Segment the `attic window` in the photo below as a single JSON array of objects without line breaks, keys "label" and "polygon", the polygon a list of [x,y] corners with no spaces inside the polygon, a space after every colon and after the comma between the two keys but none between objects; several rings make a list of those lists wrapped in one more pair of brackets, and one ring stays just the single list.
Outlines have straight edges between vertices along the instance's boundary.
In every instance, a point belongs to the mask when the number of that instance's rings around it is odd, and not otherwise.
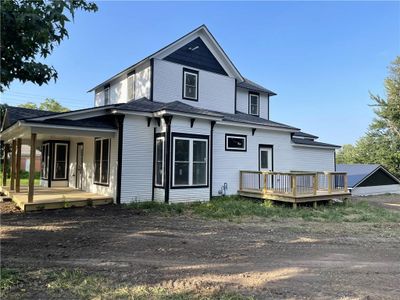
[{"label": "attic window", "polygon": [[132,72],[128,74],[127,79],[127,93],[128,101],[134,99],[135,93],[135,72]]},{"label": "attic window", "polygon": [[110,102],[110,88],[111,87],[107,86],[105,87],[104,88],[104,105],[108,105]]},{"label": "attic window", "polygon": [[183,69],[183,99],[198,101],[198,71],[187,69]]}]

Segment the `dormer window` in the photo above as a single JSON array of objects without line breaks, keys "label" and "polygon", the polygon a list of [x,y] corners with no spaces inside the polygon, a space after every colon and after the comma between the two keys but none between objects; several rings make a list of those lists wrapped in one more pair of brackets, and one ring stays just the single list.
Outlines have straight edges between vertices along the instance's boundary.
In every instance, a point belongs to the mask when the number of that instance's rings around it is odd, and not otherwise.
[{"label": "dormer window", "polygon": [[196,101],[198,100],[198,71],[183,68],[183,99],[191,100]]},{"label": "dormer window", "polygon": [[259,105],[260,107],[259,98],[260,98],[259,94],[255,93],[249,93],[249,114],[256,116],[259,116]]},{"label": "dormer window", "polygon": [[107,86],[105,87],[104,88],[104,105],[108,105],[110,102],[110,88],[111,87]]}]

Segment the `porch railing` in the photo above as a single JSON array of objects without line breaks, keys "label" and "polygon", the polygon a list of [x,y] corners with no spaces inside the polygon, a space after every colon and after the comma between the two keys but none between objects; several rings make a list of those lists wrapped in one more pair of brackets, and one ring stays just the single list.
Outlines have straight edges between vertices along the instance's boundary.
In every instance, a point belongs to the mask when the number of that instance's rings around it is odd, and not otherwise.
[{"label": "porch railing", "polygon": [[275,172],[253,171],[240,171],[240,191],[247,192],[253,192],[264,194],[280,194],[296,196],[317,195],[322,193],[327,194],[348,193],[347,174],[343,172]]}]

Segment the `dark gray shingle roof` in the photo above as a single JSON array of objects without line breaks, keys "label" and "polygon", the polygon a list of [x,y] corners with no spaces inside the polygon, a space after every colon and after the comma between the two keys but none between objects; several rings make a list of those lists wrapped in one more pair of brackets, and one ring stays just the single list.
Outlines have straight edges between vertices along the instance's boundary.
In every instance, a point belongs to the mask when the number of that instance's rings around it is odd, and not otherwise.
[{"label": "dark gray shingle roof", "polygon": [[298,138],[293,137],[292,140],[292,141],[294,144],[305,145],[322,147],[333,148],[340,148],[340,146],[332,144],[325,143],[313,141],[313,140]]},{"label": "dark gray shingle roof", "polygon": [[83,119],[76,120],[62,119],[55,118],[42,121],[29,120],[28,119],[29,123],[36,123],[54,125],[68,126],[79,127],[83,127],[103,129],[116,129],[116,125],[114,121],[113,120],[114,116],[101,116],[103,117],[98,117]]},{"label": "dark gray shingle roof", "polygon": [[349,187],[353,187],[359,183],[365,178],[381,166],[378,164],[337,164],[336,167],[336,171],[341,172],[346,172],[348,176],[348,185]]},{"label": "dark gray shingle roof", "polygon": [[299,132],[295,132],[293,136],[296,137],[301,137],[305,138],[318,139],[318,136],[317,136],[310,134],[300,131]]},{"label": "dark gray shingle roof", "polygon": [[295,131],[299,130],[300,129],[285,124],[272,121],[255,116],[239,112],[235,113],[237,114],[232,114],[220,113],[224,116],[223,120],[226,121],[242,123],[265,126],[273,127],[285,129],[289,129]]},{"label": "dark gray shingle roof", "polygon": [[253,91],[266,93],[273,96],[274,95],[276,95],[277,94],[256,83],[246,78],[244,78],[244,82],[237,83],[237,86],[243,88],[248,89]]},{"label": "dark gray shingle roof", "polygon": [[11,126],[18,121],[37,117],[48,116],[57,114],[58,113],[41,110],[31,109],[21,107],[7,106],[6,108],[5,121],[3,130]]}]

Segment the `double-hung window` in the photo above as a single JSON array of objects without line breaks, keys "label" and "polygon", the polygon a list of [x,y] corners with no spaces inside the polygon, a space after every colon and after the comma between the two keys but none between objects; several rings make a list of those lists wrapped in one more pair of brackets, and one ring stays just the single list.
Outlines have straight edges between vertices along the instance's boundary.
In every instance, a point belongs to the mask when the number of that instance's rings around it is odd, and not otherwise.
[{"label": "double-hung window", "polygon": [[198,71],[187,69],[183,69],[183,97],[184,99],[197,101],[198,99],[198,83],[199,83],[198,79],[198,75],[199,75]]},{"label": "double-hung window", "polygon": [[128,101],[134,99],[135,95],[135,73],[133,72],[131,73],[129,73],[127,79],[127,93]]},{"label": "double-hung window", "polygon": [[68,167],[67,162],[68,148],[68,144],[62,143],[55,143],[54,148],[54,174],[53,179],[59,180],[66,179],[67,179],[67,169]]},{"label": "double-hung window", "polygon": [[259,94],[253,93],[249,93],[249,114],[257,116],[259,116],[259,105],[260,107],[259,98],[260,98]]},{"label": "double-hung window", "polygon": [[164,137],[158,137],[156,138],[155,159],[155,185],[158,186],[163,186],[164,184]]},{"label": "double-hung window", "polygon": [[95,141],[95,149],[94,176],[94,183],[107,185],[109,182],[109,168],[110,146],[110,139],[96,138]]},{"label": "double-hung window", "polygon": [[106,105],[110,104],[110,87],[108,86],[104,88],[104,105]]},{"label": "double-hung window", "polygon": [[202,138],[180,137],[173,137],[173,187],[186,186],[206,186],[208,181],[208,139]]}]

